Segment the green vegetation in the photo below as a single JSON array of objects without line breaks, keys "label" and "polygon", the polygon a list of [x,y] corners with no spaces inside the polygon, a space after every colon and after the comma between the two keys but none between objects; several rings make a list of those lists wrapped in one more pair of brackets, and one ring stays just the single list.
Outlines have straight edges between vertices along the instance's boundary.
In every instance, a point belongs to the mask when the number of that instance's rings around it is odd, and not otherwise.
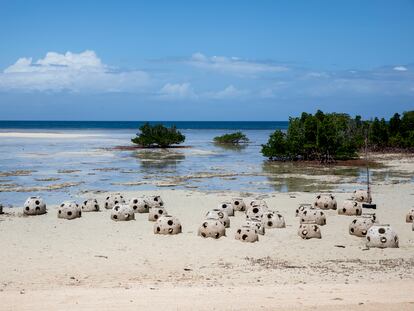
[{"label": "green vegetation", "polygon": [[322,162],[331,162],[336,160],[351,159],[357,156],[357,152],[365,147],[365,139],[368,139],[367,144],[368,148],[374,150],[381,150],[389,148],[408,149],[414,148],[414,111],[404,112],[402,117],[397,113],[387,122],[383,119],[376,118],[371,121],[363,121],[359,115],[352,119],[348,114],[334,113],[325,114],[319,110],[314,114],[302,113],[301,117],[290,118],[287,133],[277,130],[271,134],[267,144],[262,145],[262,154],[272,160],[318,160]]},{"label": "green vegetation", "polygon": [[218,136],[214,138],[214,142],[218,144],[237,145],[241,144],[242,143],[247,143],[250,141],[249,140],[246,135],[239,131],[238,132],[227,134],[221,135],[223,136]]},{"label": "green vegetation", "polygon": [[177,130],[175,126],[168,128],[160,124],[151,126],[149,123],[146,123],[139,128],[140,132],[136,137],[131,139],[133,143],[143,147],[149,148],[152,147],[165,148],[169,147],[174,144],[179,144],[185,141],[185,136],[181,132]]}]

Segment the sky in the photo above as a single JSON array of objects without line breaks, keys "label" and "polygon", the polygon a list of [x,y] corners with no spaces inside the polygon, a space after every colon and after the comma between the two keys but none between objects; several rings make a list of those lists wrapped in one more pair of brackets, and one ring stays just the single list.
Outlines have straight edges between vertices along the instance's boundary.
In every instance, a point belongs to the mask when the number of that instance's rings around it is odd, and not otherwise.
[{"label": "sky", "polygon": [[328,112],[344,112],[369,118],[376,116],[389,118],[395,113],[414,109],[414,1],[351,0],[343,1],[291,0],[281,1],[216,1],[159,1],[68,1],[0,0],[0,120],[223,120],[272,121],[285,120],[304,111],[314,112],[318,109]]}]

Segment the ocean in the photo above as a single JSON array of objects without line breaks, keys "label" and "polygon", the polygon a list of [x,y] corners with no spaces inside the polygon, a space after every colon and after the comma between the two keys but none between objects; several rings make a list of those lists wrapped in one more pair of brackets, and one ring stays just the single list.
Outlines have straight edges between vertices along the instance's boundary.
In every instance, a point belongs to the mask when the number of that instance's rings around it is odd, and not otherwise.
[{"label": "ocean", "polygon": [[[271,133],[276,129],[286,130],[288,121],[264,122],[198,122],[194,121],[160,122],[168,126],[175,124],[186,137],[183,148],[160,150],[155,149],[119,150],[116,146],[129,146],[139,127],[144,122],[119,121],[0,121],[0,201],[3,205],[22,206],[27,196],[40,195],[52,204],[57,204],[64,200],[80,200],[86,197],[93,197],[94,192],[111,191],[117,192],[143,190],[153,193],[160,189],[185,189],[197,191],[237,191],[245,193],[264,193],[294,191],[317,191],[335,189],[348,189],[354,187],[365,178],[365,169],[356,167],[339,168],[325,167],[309,167],[295,163],[271,163],[261,155],[261,145],[266,143]],[[213,137],[240,130],[251,140],[249,144],[236,148],[223,147],[213,143]],[[387,179],[390,173],[386,176],[373,172],[373,178]],[[327,174],[334,177],[326,178]]]}]

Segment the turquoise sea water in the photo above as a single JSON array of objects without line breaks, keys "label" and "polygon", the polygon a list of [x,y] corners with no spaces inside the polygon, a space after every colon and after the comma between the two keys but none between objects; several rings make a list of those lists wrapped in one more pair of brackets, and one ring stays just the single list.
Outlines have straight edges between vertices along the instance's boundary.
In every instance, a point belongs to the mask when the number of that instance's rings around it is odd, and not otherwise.
[{"label": "turquoise sea water", "polygon": [[[169,189],[190,189],[208,191],[219,191],[234,190],[246,192],[299,191],[314,191],[336,187],[335,182],[328,184],[323,175],[332,174],[347,182],[351,181],[356,182],[364,178],[366,172],[360,168],[335,169],[323,167],[309,168],[288,163],[269,163],[260,153],[261,145],[266,142],[271,132],[276,129],[286,129],[288,122],[162,122],[167,125],[176,124],[187,138],[184,144],[189,148],[162,150],[116,150],[114,146],[129,146],[131,137],[135,135],[140,122],[96,122],[0,121],[0,132],[16,132],[23,133],[23,137],[0,136],[0,202],[4,205],[21,206],[26,198],[31,195],[41,195],[50,203],[56,204],[68,199],[78,200],[85,192],[98,191],[123,191]],[[215,145],[212,141],[215,136],[231,132],[238,129],[242,130],[251,139],[249,144],[240,148],[225,148]],[[25,137],[26,133],[40,133],[36,138]],[[42,138],[44,133],[53,134],[58,136]],[[69,136],[61,137],[61,133]]]}]

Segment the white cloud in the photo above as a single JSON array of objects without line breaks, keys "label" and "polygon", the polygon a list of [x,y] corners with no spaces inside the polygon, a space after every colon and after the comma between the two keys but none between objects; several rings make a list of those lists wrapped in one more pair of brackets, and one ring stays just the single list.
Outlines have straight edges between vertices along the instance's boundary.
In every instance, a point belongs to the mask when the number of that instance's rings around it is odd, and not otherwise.
[{"label": "white cloud", "polygon": [[208,94],[207,97],[209,97],[217,99],[222,99],[239,98],[248,94],[248,92],[244,90],[240,90],[233,86],[234,85],[229,85],[224,89],[215,93],[210,94],[210,97]]},{"label": "white cloud", "polygon": [[53,52],[48,52],[45,57],[34,62],[32,58],[19,58],[15,63],[4,70],[0,75],[0,90],[41,91],[61,91],[66,90],[74,92],[92,91],[93,92],[118,92],[122,91],[133,92],[141,92],[149,83],[149,75],[143,71],[118,71],[104,64],[94,51],[87,50],[80,53],[75,53],[67,52],[64,54]]},{"label": "white cloud", "polygon": [[232,57],[216,56],[208,57],[203,54],[198,52],[198,53],[193,54],[188,63],[193,66],[204,69],[218,71],[218,72],[235,74],[238,75],[253,75],[263,73],[267,73],[284,72],[290,69],[284,66],[279,66],[271,64],[251,61],[241,59],[236,57]]},{"label": "white cloud", "polygon": [[393,68],[393,70],[398,71],[407,71],[408,69],[406,67],[402,66],[397,66]]},{"label": "white cloud", "polygon": [[196,96],[194,92],[191,87],[190,83],[175,84],[171,83],[167,83],[161,88],[160,92],[159,92],[162,98],[171,98],[169,99],[179,98],[183,99],[184,98],[195,98]]}]

